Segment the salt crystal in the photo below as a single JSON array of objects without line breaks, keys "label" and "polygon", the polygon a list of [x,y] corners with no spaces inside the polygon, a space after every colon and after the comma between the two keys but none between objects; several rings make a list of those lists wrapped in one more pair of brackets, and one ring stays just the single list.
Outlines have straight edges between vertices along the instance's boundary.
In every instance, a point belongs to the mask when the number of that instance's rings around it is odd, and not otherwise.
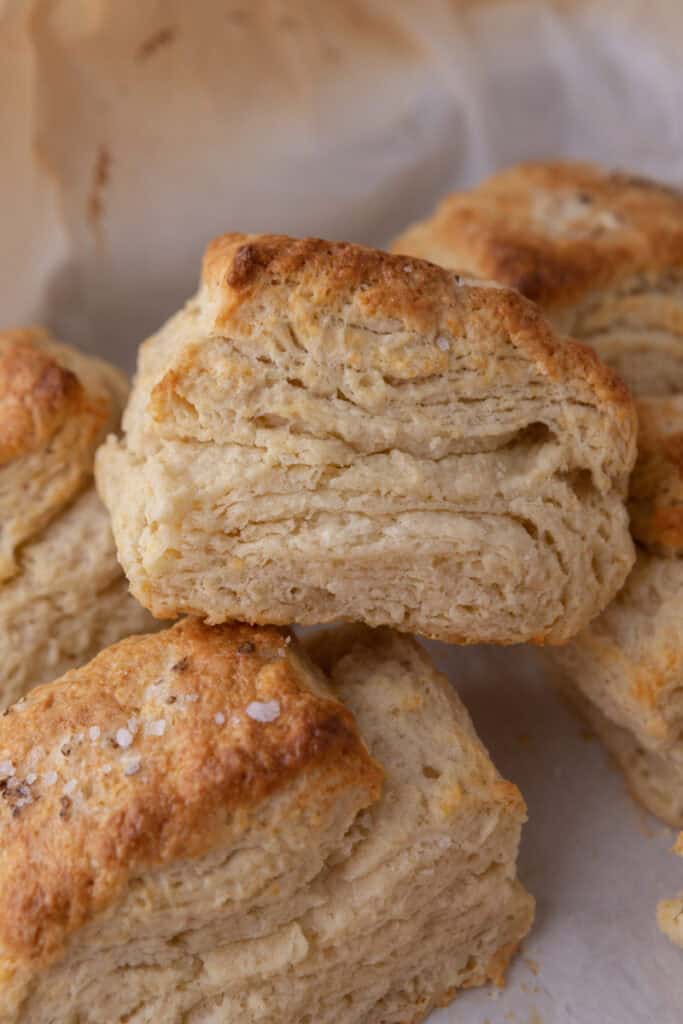
[{"label": "salt crystal", "polygon": [[278,701],[275,700],[267,702],[262,702],[256,701],[252,702],[247,706],[246,711],[247,715],[254,720],[264,723],[268,723],[277,719],[280,713],[280,706]]},{"label": "salt crystal", "polygon": [[133,716],[128,721],[128,729],[133,736],[136,733],[138,728],[138,723],[137,719]]},{"label": "salt crystal", "polygon": [[443,336],[439,336],[436,340],[436,345],[440,350],[445,352],[449,350],[450,344],[448,339]]},{"label": "salt crystal", "polygon": [[80,732],[75,735],[75,741],[79,743],[84,741],[84,733]]},{"label": "salt crystal", "polygon": [[135,774],[139,771],[141,764],[141,757],[134,755],[126,759],[123,763],[124,771],[124,775],[129,776]]},{"label": "salt crystal", "polygon": [[27,784],[31,785],[34,784],[37,779],[37,775],[35,772],[31,772],[26,776],[26,780]]},{"label": "salt crystal", "polygon": [[133,737],[130,731],[124,727],[117,730],[115,738],[118,745],[123,748],[129,747],[133,741]]},{"label": "salt crystal", "polygon": [[101,769],[102,773],[106,775],[110,773],[112,769],[110,764],[104,764]]},{"label": "salt crystal", "polygon": [[145,734],[147,735],[160,737],[164,735],[166,727],[165,718],[145,723]]},{"label": "salt crystal", "polygon": [[14,766],[11,760],[4,760],[0,762],[0,776],[8,777],[13,776],[15,771]]},{"label": "salt crystal", "polygon": [[225,722],[225,715],[221,712],[215,713],[214,719],[217,725],[223,725]]},{"label": "salt crystal", "polygon": [[77,780],[72,779],[64,785],[63,790],[64,795],[71,796],[76,790],[78,785]]},{"label": "salt crystal", "polygon": [[54,785],[56,782],[58,777],[56,771],[49,771],[44,773],[42,778],[45,785],[50,786]]},{"label": "salt crystal", "polygon": [[199,701],[199,695],[197,694],[191,693],[193,694],[189,694],[185,695],[185,700],[190,703]]},{"label": "salt crystal", "polygon": [[93,726],[89,728],[89,737],[92,742],[96,742],[100,738],[101,732],[100,728],[97,726]]}]

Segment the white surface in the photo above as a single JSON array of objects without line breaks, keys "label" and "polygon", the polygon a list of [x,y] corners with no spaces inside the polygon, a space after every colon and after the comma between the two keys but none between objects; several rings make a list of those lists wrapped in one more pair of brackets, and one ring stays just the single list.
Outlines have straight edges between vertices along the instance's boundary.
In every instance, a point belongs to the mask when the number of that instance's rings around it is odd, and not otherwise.
[{"label": "white surface", "polygon": [[[313,233],[380,244],[432,206],[445,189],[467,184],[507,161],[551,155],[590,157],[683,181],[683,69],[680,62],[683,4],[678,0],[507,0],[474,5],[470,0],[196,0],[0,0],[0,221],[4,232],[0,264],[0,326],[41,318],[68,339],[132,367],[136,345],[194,289],[203,244],[214,234],[236,229]],[[537,923],[503,993],[468,992],[429,1024],[679,1024],[683,1018],[683,953],[668,944],[655,928],[655,901],[683,887],[683,863],[668,852],[674,835],[634,807],[598,745],[582,738],[581,728],[538,677],[529,651],[439,649],[501,771],[520,786],[530,806],[519,871],[538,901]]]}]

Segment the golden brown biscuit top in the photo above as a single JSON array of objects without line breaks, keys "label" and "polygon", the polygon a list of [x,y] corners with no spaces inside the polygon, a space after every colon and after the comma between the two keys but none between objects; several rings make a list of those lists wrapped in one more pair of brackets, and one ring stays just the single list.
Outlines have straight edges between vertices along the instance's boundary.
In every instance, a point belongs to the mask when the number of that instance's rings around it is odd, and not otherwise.
[{"label": "golden brown biscuit top", "polygon": [[65,347],[58,344],[42,328],[9,329],[0,333],[0,465],[41,448],[53,437],[68,420],[75,418],[82,420],[82,435],[94,442],[111,415],[109,396],[101,391],[89,393],[76,373],[64,362]]},{"label": "golden brown biscuit top", "polygon": [[[602,401],[615,402],[631,410],[631,400],[623,384],[587,347],[558,337],[535,306],[507,287],[468,278],[428,262],[342,242],[332,242],[314,238],[296,239],[285,236],[228,234],[214,240],[206,250],[203,267],[204,298],[217,333],[237,329],[242,336],[256,335],[267,321],[279,316],[301,333],[304,345],[308,333],[323,333],[329,320],[343,320],[347,327],[345,349],[341,357],[350,366],[370,365],[402,380],[421,378],[444,371],[448,364],[448,355],[435,344],[442,329],[465,339],[465,345],[481,349],[482,373],[486,372],[487,353],[503,338],[555,380],[564,379],[568,385],[587,385]],[[163,392],[188,368],[181,360],[158,385],[152,404],[163,402]],[[405,343],[390,352],[383,344],[383,334],[389,331],[399,332]],[[377,343],[368,353],[368,330],[376,335]],[[353,330],[356,325],[365,327],[362,336]]]},{"label": "golden brown biscuit top", "polygon": [[683,554],[683,396],[640,399],[636,404],[639,422],[638,457],[630,482],[629,504],[632,532],[636,540],[656,550],[673,555]]},{"label": "golden brown biscuit top", "polygon": [[304,770],[326,764],[325,786],[315,785],[298,800],[317,806],[341,787],[359,784],[377,798],[382,770],[369,758],[350,713],[324,691],[306,662],[300,660],[289,635],[276,629],[229,625],[211,628],[187,619],[163,633],[127,639],[107,649],[86,666],[32,692],[0,719],[0,961],[41,964],[60,952],[67,936],[117,899],[132,871],[204,854],[223,839],[237,809],[243,815]]},{"label": "golden brown biscuit top", "polygon": [[547,308],[573,303],[585,293],[614,284],[620,279],[641,273],[679,273],[683,268],[683,192],[653,181],[583,163],[553,162],[523,164],[496,174],[469,192],[455,193],[442,201],[431,218],[412,226],[391,245],[394,252],[405,252],[500,281]]}]

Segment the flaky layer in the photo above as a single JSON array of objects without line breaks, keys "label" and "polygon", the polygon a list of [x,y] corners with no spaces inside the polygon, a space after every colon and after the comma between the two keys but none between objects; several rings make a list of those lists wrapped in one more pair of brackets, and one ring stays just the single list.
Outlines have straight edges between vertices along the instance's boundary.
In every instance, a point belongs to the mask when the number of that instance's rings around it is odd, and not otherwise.
[{"label": "flaky layer", "polygon": [[683,391],[683,195],[678,191],[648,180],[582,163],[525,164],[499,173],[471,191],[446,197],[431,218],[413,226],[393,243],[394,250],[505,283],[540,304],[563,331],[591,344],[603,360],[620,374],[635,394],[668,394]]},{"label": "flaky layer", "polygon": [[[354,817],[341,786],[327,818],[320,823],[319,791],[330,771],[304,778],[299,803],[307,796],[315,805],[318,820],[291,821],[291,791],[273,796],[253,810],[242,838],[194,860],[183,860],[134,875],[116,912],[87,926],[62,963],[37,979],[14,1022],[37,1024],[56,1012],[65,1020],[70,1012],[85,1024],[106,1020],[175,1024],[240,1020],[240,1024],[333,1024],[370,1024],[418,1020],[453,997],[457,989],[491,980],[501,983],[509,957],[531,923],[534,904],[515,879],[515,859],[525,807],[517,790],[499,778],[457,697],[414,642],[388,633],[351,630],[316,639],[311,651],[332,674],[331,690],[353,713],[372,754],[386,771],[382,797]],[[273,723],[262,724],[264,737]]]},{"label": "flaky layer", "polygon": [[189,610],[217,623],[233,616],[255,622],[323,622],[345,617],[465,642],[561,641],[574,633],[606,603],[624,579],[633,557],[622,500],[634,453],[634,413],[626,392],[585,348],[557,340],[530,305],[504,289],[475,286],[430,265],[348,245],[271,237],[225,236],[208,249],[200,295],[141,349],[137,380],[125,419],[126,437],[105,446],[98,456],[98,488],[110,510],[120,557],[137,597],[160,618]]}]

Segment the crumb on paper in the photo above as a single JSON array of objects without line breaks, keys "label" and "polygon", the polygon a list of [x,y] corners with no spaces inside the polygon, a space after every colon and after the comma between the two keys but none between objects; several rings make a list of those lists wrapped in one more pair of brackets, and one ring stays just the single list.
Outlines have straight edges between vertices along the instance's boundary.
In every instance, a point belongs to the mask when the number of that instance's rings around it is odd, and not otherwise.
[{"label": "crumb on paper", "polygon": [[539,972],[539,965],[537,961],[529,957],[524,957],[522,961],[529,971],[535,976],[537,976]]}]

